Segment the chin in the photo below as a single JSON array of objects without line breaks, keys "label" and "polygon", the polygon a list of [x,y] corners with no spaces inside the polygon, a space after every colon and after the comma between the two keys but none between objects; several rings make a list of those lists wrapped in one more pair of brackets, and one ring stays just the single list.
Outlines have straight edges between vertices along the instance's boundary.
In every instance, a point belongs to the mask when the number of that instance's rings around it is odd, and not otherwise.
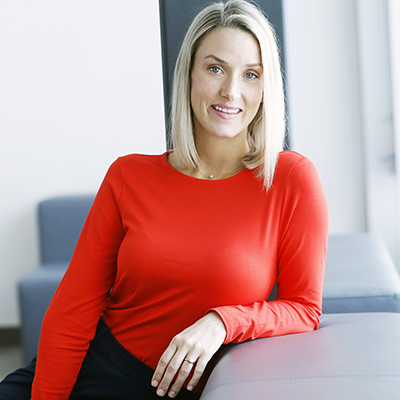
[{"label": "chin", "polygon": [[230,131],[229,132],[223,131],[219,131],[214,133],[213,132],[213,136],[223,139],[233,139],[238,137],[242,135],[244,133],[235,131],[234,132]]}]

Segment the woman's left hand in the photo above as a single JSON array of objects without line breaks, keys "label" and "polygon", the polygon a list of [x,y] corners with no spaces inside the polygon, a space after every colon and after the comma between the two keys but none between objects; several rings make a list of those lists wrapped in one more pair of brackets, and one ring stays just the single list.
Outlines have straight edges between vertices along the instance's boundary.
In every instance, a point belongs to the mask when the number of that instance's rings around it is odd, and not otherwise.
[{"label": "woman's left hand", "polygon": [[157,394],[162,397],[167,392],[170,385],[178,370],[177,378],[168,394],[172,398],[176,396],[193,368],[195,368],[193,375],[187,387],[191,391],[198,383],[205,369],[206,365],[225,340],[226,334],[226,329],[222,320],[216,312],[211,311],[192,325],[174,337],[166,350],[161,357],[158,364],[152,379],[152,386],[157,388]]}]

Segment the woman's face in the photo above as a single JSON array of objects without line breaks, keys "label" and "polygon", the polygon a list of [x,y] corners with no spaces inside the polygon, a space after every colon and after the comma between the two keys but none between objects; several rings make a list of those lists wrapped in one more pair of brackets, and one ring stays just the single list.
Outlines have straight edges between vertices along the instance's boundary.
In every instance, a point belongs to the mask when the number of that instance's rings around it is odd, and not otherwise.
[{"label": "woman's face", "polygon": [[194,122],[197,140],[202,135],[211,135],[227,139],[242,136],[246,138],[247,128],[257,112],[263,97],[263,72],[258,42],[251,34],[238,29],[222,28],[224,29],[214,29],[205,36],[195,55],[191,78],[191,102],[194,118]]}]

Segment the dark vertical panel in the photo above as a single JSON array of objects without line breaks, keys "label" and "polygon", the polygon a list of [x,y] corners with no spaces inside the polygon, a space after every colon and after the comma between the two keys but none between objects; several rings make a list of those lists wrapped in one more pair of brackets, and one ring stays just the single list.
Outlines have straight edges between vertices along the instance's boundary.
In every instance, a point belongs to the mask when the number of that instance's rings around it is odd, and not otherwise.
[{"label": "dark vertical panel", "polygon": [[[209,0],[159,0],[162,51],[164,90],[164,98],[166,121],[167,126],[170,106],[170,99],[173,77],[173,71],[180,46],[187,28],[194,17],[199,11],[207,5],[213,2]],[[276,30],[281,50],[282,67],[285,71],[284,44],[284,34],[283,19],[282,0],[257,0],[256,3],[261,7]]]}]

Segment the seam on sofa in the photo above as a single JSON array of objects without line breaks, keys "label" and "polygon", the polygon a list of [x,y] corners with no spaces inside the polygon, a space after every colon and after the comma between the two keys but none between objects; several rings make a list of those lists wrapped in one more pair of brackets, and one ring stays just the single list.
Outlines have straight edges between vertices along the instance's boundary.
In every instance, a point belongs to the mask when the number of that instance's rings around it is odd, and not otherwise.
[{"label": "seam on sofa", "polygon": [[208,393],[212,392],[212,391],[224,386],[239,384],[245,383],[249,383],[269,381],[281,381],[290,380],[323,379],[331,379],[354,378],[395,378],[400,379],[400,374],[364,374],[359,375],[337,375],[315,376],[303,376],[293,377],[271,378],[262,378],[256,379],[240,380],[226,383],[218,385],[212,388]]},{"label": "seam on sofa", "polygon": [[344,300],[363,299],[367,298],[374,299],[383,299],[387,298],[392,299],[392,298],[396,299],[400,299],[400,294],[398,293],[392,293],[394,294],[380,295],[365,295],[361,296],[341,297],[323,298],[323,302],[332,301]]}]

